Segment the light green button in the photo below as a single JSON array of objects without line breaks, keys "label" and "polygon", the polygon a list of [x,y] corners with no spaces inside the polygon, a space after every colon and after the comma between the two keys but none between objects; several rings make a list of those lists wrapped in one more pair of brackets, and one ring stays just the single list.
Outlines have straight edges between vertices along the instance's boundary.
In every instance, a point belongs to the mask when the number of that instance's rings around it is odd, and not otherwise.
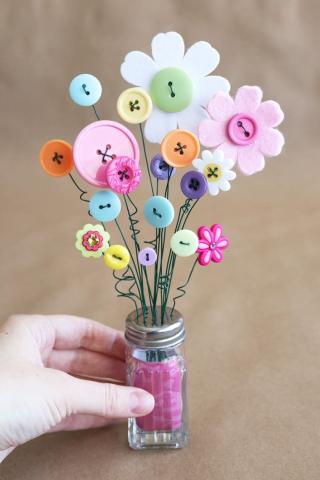
[{"label": "light green button", "polygon": [[173,252],[178,256],[183,257],[187,257],[193,255],[196,251],[198,247],[199,241],[198,236],[194,232],[190,230],[184,229],[185,230],[180,230],[175,233],[171,238],[170,246]]},{"label": "light green button", "polygon": [[178,68],[169,67],[161,70],[154,76],[151,82],[150,91],[153,103],[160,109],[166,112],[179,112],[183,110],[191,103],[193,95],[193,83],[191,78],[185,71]]}]

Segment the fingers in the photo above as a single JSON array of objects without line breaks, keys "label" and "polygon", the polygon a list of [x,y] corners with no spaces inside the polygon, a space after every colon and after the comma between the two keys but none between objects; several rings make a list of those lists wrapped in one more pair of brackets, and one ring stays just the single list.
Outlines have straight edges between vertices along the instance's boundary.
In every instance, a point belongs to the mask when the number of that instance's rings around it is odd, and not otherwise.
[{"label": "fingers", "polygon": [[93,352],[83,349],[78,349],[76,350],[53,350],[50,354],[47,361],[46,366],[52,368],[64,371],[71,374],[112,379],[123,382],[125,381],[125,363],[118,359],[104,355],[101,353]]},{"label": "fingers", "polygon": [[32,333],[39,346],[40,351],[46,356],[48,352],[53,349],[60,350],[71,350],[81,348],[106,354],[120,359],[124,359],[126,346],[123,334],[119,331],[106,326],[98,322],[85,318],[67,315],[18,315],[14,317],[14,321],[24,323]]},{"label": "fingers", "polygon": [[79,414],[86,414],[106,417],[107,418],[125,418],[145,415],[152,411],[154,407],[154,399],[152,395],[145,391],[137,388],[97,382],[87,380],[83,380],[66,375],[64,379],[63,394],[64,398],[67,403],[67,409],[70,413]]},{"label": "fingers", "polygon": [[50,432],[65,431],[80,430],[92,428],[98,428],[106,426],[113,422],[111,419],[92,415],[87,415],[75,414],[67,417],[50,430]]}]

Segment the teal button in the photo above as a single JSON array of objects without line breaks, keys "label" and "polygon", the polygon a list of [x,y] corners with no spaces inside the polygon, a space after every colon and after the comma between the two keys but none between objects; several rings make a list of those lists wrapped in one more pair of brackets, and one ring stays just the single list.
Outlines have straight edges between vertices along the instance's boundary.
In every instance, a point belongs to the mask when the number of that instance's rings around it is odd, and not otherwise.
[{"label": "teal button", "polygon": [[153,103],[160,109],[166,112],[179,112],[185,109],[191,103],[193,95],[193,82],[189,75],[184,71],[178,68],[169,67],[161,70],[154,76],[151,82],[150,91]]},{"label": "teal button", "polygon": [[94,76],[90,74],[80,74],[75,77],[71,80],[69,87],[69,94],[71,98],[77,105],[86,107],[91,106],[97,103],[101,97],[102,91],[102,87],[100,81]]},{"label": "teal button", "polygon": [[157,228],[164,228],[171,224],[174,218],[174,209],[170,201],[164,197],[160,196],[153,196],[148,199],[144,206],[144,215],[148,223]]},{"label": "teal button", "polygon": [[187,257],[193,255],[197,251],[199,242],[198,236],[194,232],[190,230],[184,229],[185,230],[180,230],[175,233],[171,238],[170,246],[173,252],[178,256],[183,257]]},{"label": "teal button", "polygon": [[121,202],[118,196],[113,192],[109,190],[103,190],[95,193],[91,198],[89,204],[89,211],[92,217],[101,222],[109,222],[117,218],[120,213],[121,209]]}]

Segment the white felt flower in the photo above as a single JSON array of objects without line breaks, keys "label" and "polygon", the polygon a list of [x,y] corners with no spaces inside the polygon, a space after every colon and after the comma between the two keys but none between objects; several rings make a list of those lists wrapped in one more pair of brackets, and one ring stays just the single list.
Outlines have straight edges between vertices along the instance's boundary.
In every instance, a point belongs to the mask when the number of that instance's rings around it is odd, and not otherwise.
[{"label": "white felt flower", "polygon": [[203,107],[206,107],[210,99],[219,91],[229,92],[230,84],[225,78],[218,76],[207,76],[219,65],[220,55],[209,43],[202,41],[195,43],[185,52],[184,40],[177,32],[169,32],[156,35],[152,41],[152,58],[141,51],[133,51],[127,54],[121,66],[121,74],[126,81],[147,91],[151,96],[153,103],[153,110],[145,125],[145,136],[150,142],[160,143],[165,135],[170,131],[177,128],[190,130],[196,133],[200,121],[208,117]]},{"label": "white felt flower", "polygon": [[201,154],[202,158],[195,159],[192,163],[195,168],[204,175],[207,180],[208,186],[208,190],[211,195],[218,195],[220,190],[227,191],[231,189],[230,181],[236,178],[236,173],[232,169],[236,161],[226,158],[225,159],[222,151],[216,151],[212,152],[208,150],[204,150]]}]

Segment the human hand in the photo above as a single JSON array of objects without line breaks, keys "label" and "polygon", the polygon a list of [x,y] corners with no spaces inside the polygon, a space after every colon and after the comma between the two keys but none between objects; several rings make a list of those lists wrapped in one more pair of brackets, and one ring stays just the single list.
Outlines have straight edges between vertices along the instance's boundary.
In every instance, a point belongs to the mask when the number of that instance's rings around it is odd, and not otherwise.
[{"label": "human hand", "polygon": [[120,332],[88,319],[62,315],[18,315],[11,318],[0,327],[0,461],[6,457],[15,447],[47,432],[105,426],[114,419],[145,415],[154,409],[154,399],[149,393],[137,388],[77,378],[72,375],[109,379],[124,383],[125,377],[125,340]]}]

